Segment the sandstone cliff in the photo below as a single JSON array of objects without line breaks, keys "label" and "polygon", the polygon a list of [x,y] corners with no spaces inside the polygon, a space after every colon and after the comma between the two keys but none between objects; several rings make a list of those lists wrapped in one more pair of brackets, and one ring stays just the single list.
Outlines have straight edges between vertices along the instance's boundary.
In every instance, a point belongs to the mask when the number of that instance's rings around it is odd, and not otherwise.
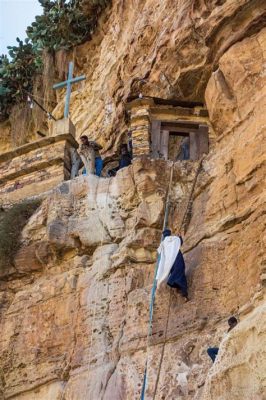
[{"label": "sandstone cliff", "polygon": [[[210,153],[205,157],[194,194],[192,213],[183,249],[187,266],[190,300],[187,304],[175,293],[171,304],[165,351],[156,399],[217,400],[265,400],[266,341],[265,312],[265,260],[263,256],[263,241],[265,206],[265,61],[266,47],[265,6],[263,1],[139,1],[115,1],[111,9],[104,15],[93,40],[75,49],[74,54],[77,71],[87,74],[86,83],[72,94],[71,115],[79,134],[88,133],[104,145],[104,154],[113,153],[125,129],[124,111],[127,97],[140,91],[146,95],[187,100],[205,100],[215,135],[212,139]],[[165,198],[170,172],[170,164],[161,160],[138,159],[128,168],[121,170],[115,178],[80,177],[60,184],[42,204],[23,231],[21,248],[15,259],[15,271],[7,266],[6,274],[0,283],[1,308],[0,339],[1,395],[3,399],[32,400],[97,400],[139,399],[147,353],[149,361],[147,399],[152,399],[163,341],[170,289],[160,290],[156,297],[152,342],[147,352],[148,308],[155,261],[163,219]],[[174,171],[169,224],[178,233],[197,166],[191,162],[176,162]],[[222,344],[217,361],[213,367],[205,348],[218,344],[226,328],[226,319],[233,313],[241,319],[239,324]],[[62,115],[63,103],[61,93],[54,113],[58,118]]]}]

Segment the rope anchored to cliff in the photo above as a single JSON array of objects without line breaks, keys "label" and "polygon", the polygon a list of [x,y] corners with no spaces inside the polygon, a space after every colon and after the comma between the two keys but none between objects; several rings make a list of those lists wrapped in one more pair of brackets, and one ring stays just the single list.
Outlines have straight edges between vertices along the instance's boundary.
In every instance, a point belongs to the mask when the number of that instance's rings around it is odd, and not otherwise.
[{"label": "rope anchored to cliff", "polygon": [[[151,295],[149,313],[149,320],[147,340],[147,355],[145,365],[144,377],[142,389],[141,394],[141,400],[145,400],[145,394],[147,389],[148,367],[148,350],[150,346],[150,339],[152,335],[153,312],[157,283],[156,278],[161,255],[157,255],[157,259]],[[180,227],[180,232],[183,230],[184,233],[186,233],[191,216],[192,208],[192,199],[198,176],[202,167],[203,157],[200,161],[197,169],[195,175],[191,189],[188,199],[187,204],[182,220]],[[161,370],[164,354],[168,328],[170,313],[172,297],[172,291],[170,291],[169,296],[167,314],[162,349],[159,362],[158,370],[156,378],[154,391],[152,399],[155,400],[157,392]],[[163,228],[163,232],[167,226],[170,206],[170,195],[173,177],[174,163],[173,163],[171,168],[169,184],[168,188],[164,219]],[[161,241],[162,243],[163,238],[162,236]]]},{"label": "rope anchored to cliff", "polygon": [[[156,257],[158,258],[156,263],[154,276],[152,289],[151,294],[149,313],[149,323],[148,327],[147,344],[147,350],[148,350],[150,343],[150,338],[152,334],[152,327],[153,311],[156,289],[157,285],[156,281],[156,277],[158,269],[160,259],[160,255]],[[174,162],[173,162],[171,167],[169,184],[167,193],[167,197],[165,210],[163,226],[163,231],[166,227],[168,222],[168,218],[170,205],[170,191],[172,183],[173,176]],[[147,383],[147,373],[148,361],[148,357],[146,357],[145,370],[144,374],[144,378],[141,395],[141,400],[145,400],[145,395]],[[164,237],[161,237],[161,242],[163,238]]]}]

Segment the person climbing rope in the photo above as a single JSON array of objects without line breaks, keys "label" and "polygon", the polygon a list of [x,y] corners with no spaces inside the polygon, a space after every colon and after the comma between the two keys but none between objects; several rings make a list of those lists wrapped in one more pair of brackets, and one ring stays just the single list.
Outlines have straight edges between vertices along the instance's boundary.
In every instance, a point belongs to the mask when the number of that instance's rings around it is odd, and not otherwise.
[{"label": "person climbing rope", "polygon": [[[147,355],[145,365],[143,383],[141,393],[141,400],[145,400],[145,396],[148,385],[148,354],[150,343],[150,338],[152,337],[153,319],[153,313],[155,297],[157,285],[169,277],[170,271],[174,273],[174,266],[171,262],[176,263],[181,244],[181,238],[177,237],[179,244],[179,248],[173,244],[173,249],[175,249],[174,256],[171,257],[170,267],[165,273],[163,273],[164,269],[163,267],[164,261],[159,271],[159,265],[161,261],[161,254],[158,254],[155,270],[155,274],[151,292],[151,297],[149,311],[149,319],[147,341]],[[201,170],[203,161],[201,157],[196,171],[184,214],[179,228],[180,232],[186,233],[190,219],[189,217],[192,204],[192,199],[197,180]],[[159,364],[152,398],[155,399],[158,387],[165,350],[168,327],[170,316],[171,302],[172,290],[169,294],[168,309],[166,316],[163,344],[159,361]],[[174,168],[174,162],[171,168],[168,190],[167,193],[164,219],[163,226],[162,244],[167,236],[171,235],[170,229],[165,232],[169,215],[171,187],[172,183]],[[184,295],[187,295],[187,283],[185,273],[185,265],[182,253],[180,252],[182,256],[181,276],[180,283]],[[180,287],[178,284],[178,291]],[[187,301],[188,297],[186,297]]]},{"label": "person climbing rope", "polygon": [[185,271],[185,264],[184,260],[183,255],[180,249],[183,243],[182,236],[171,236],[171,230],[165,229],[163,232],[163,240],[160,245],[158,249],[158,253],[160,256],[160,260],[156,277],[158,289],[162,283],[167,281],[167,285],[180,291],[182,296],[188,301],[188,296],[187,281]]},{"label": "person climbing rope", "polygon": [[[207,353],[213,362],[214,363],[216,358],[219,351],[219,348],[217,347],[207,348]],[[229,330],[228,328],[228,330],[224,336],[224,339],[227,335],[238,323],[237,319],[233,316],[228,319]]]}]

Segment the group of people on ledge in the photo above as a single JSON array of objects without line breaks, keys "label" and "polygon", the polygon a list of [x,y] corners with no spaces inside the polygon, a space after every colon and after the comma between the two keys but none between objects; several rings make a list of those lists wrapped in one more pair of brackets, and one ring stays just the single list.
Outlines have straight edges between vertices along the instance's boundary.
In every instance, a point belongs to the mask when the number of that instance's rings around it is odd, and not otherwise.
[{"label": "group of people on ledge", "polygon": [[[172,288],[176,288],[179,293],[184,297],[186,301],[189,301],[188,294],[188,287],[185,268],[185,263],[183,255],[181,251],[181,247],[183,243],[183,239],[180,235],[176,236],[172,235],[171,230],[165,229],[162,235],[162,241],[157,251],[159,259],[157,272],[156,275],[157,287],[158,289],[165,283]],[[217,347],[211,347],[207,349],[207,353],[213,362],[214,362],[218,354],[219,348]],[[233,316],[228,319],[229,328],[226,335],[236,326],[238,322],[236,318]]]},{"label": "group of people on ledge", "polygon": [[[104,165],[103,160],[100,154],[100,150],[103,149],[101,145],[94,141],[90,141],[86,135],[80,136],[81,144],[78,153],[79,157],[75,160],[74,165],[75,163],[74,172],[70,174],[72,178],[78,175],[79,169],[83,162],[83,167],[82,174],[85,175],[94,174],[100,177],[102,175],[103,165]],[[115,176],[117,171],[131,164],[132,156],[128,150],[127,144],[122,144],[120,151],[120,154],[118,166],[107,171],[107,176]]]}]

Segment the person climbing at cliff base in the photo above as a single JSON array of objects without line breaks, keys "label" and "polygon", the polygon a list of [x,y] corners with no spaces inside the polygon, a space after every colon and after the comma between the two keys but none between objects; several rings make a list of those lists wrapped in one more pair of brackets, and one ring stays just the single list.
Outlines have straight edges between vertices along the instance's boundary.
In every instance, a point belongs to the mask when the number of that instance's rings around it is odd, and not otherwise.
[{"label": "person climbing at cliff base", "polygon": [[[216,358],[219,351],[219,348],[217,347],[212,347],[214,348],[209,348],[207,349],[207,353],[213,362],[214,363]],[[236,318],[233,316],[228,319],[229,330],[228,328],[228,330],[224,336],[224,339],[230,331],[236,326],[238,322]]]},{"label": "person climbing at cliff base", "polygon": [[167,282],[167,285],[180,291],[182,296],[188,301],[188,296],[187,281],[185,271],[185,264],[184,259],[182,253],[180,249],[183,243],[182,236],[171,236],[171,230],[165,229],[163,232],[163,240],[159,246],[158,251],[160,258],[158,269],[156,277],[157,282],[157,286],[159,289],[163,282]]}]

